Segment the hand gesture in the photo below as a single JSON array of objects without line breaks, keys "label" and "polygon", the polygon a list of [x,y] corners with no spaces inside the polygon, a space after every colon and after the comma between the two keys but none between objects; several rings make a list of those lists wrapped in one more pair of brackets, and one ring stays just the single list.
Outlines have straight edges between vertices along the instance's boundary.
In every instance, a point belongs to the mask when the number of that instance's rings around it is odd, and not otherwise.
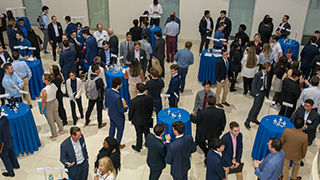
[{"label": "hand gesture", "polygon": [[166,141],[170,141],[171,139],[171,138],[170,134],[169,134],[165,135],[165,137]]},{"label": "hand gesture", "polygon": [[94,178],[94,180],[99,180],[99,175],[95,175]]},{"label": "hand gesture", "polygon": [[67,162],[65,164],[69,166],[70,167],[74,165],[75,163],[76,162],[71,163]]}]

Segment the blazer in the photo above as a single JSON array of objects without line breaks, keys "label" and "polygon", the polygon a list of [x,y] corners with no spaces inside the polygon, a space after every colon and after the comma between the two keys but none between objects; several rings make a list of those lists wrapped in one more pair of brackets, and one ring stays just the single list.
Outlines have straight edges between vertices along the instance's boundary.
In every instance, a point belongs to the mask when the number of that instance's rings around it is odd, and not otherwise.
[{"label": "blazer", "polygon": [[[199,31],[201,35],[202,36],[206,36],[207,30],[208,32],[207,25],[207,21],[204,15],[200,21],[199,26]],[[210,28],[212,29],[211,33],[212,33],[214,25],[213,20],[210,16],[209,19],[211,23]]]},{"label": "blazer", "polygon": [[[76,51],[75,46],[72,42],[69,41],[69,49],[74,49],[72,50]],[[62,50],[63,50],[63,43],[61,42],[59,43],[58,44],[58,48]],[[62,51],[61,50],[61,52],[62,52]]]},{"label": "blazer", "polygon": [[[224,167],[229,167],[233,165],[232,161],[234,152],[233,147],[233,143],[232,139],[231,134],[232,133],[228,132],[224,134],[221,139],[223,140],[225,144],[225,148],[223,152],[222,153],[222,163]],[[241,131],[236,138],[236,162],[241,163],[241,159],[243,150],[243,137]]]},{"label": "blazer", "polygon": [[[227,16],[224,21],[225,26],[226,25],[223,31],[223,32],[224,33],[226,40],[228,36],[229,38],[230,32],[231,34],[232,25],[231,21]],[[217,31],[219,22],[221,21],[221,17],[220,16],[217,20],[216,27],[215,26],[215,31]]]},{"label": "blazer", "polygon": [[228,76],[231,76],[232,74],[232,72],[229,66],[230,66],[229,57],[228,60],[228,66],[226,69],[226,64],[222,58],[216,63],[215,74],[216,72],[216,80],[217,82],[221,82],[221,81],[226,79],[227,77],[227,68],[228,70]]},{"label": "blazer", "polygon": [[282,89],[280,97],[280,103],[285,102],[293,104],[294,107],[293,108],[295,109],[297,101],[299,98],[301,92],[300,89],[299,84],[295,81],[289,78],[285,78],[282,83]]},{"label": "blazer", "polygon": [[305,67],[306,68],[310,68],[310,65],[313,59],[316,55],[319,55],[319,47],[316,46],[312,44],[308,45],[306,45],[302,50],[300,54],[301,60],[300,59],[301,63],[301,68]]},{"label": "blazer", "polygon": [[[139,61],[140,59],[141,68],[142,68],[144,73],[146,72],[147,66],[147,64],[148,60],[147,62],[146,52],[142,49],[140,47],[140,57]],[[128,62],[132,62],[131,63],[134,61],[135,55],[135,50],[134,48],[128,53],[127,58]]]},{"label": "blazer", "polygon": [[141,40],[141,36],[142,30],[140,27],[136,26],[135,26],[131,28],[130,29],[129,31],[132,35],[132,40],[133,42]]},{"label": "blazer", "polygon": [[285,153],[285,158],[293,161],[300,160],[304,158],[306,154],[308,145],[308,135],[302,131],[295,128],[292,129],[286,128],[282,134],[281,138],[282,144],[282,149]]},{"label": "blazer", "polygon": [[146,142],[145,144],[148,149],[147,159],[147,163],[151,170],[161,170],[165,168],[166,166],[165,158],[167,153],[167,145],[162,142],[162,140],[157,138],[154,134],[150,133],[149,133],[146,138]]},{"label": "blazer", "polygon": [[258,33],[260,34],[261,38],[262,44],[269,43],[270,38],[273,31],[273,29],[269,27],[262,23],[261,23],[258,29]]},{"label": "blazer", "polygon": [[[180,91],[179,92],[180,80],[178,73],[177,76],[176,74],[173,78],[172,76],[169,84],[169,87],[166,94],[170,94],[169,101],[174,101],[176,97],[178,99],[179,99],[179,95]],[[176,94],[178,97],[178,98],[174,95]]]},{"label": "blazer", "polygon": [[72,71],[76,71],[77,68],[76,63],[76,52],[72,49],[68,48],[61,52],[59,58],[59,62],[61,69],[61,73],[64,74],[69,74],[71,70]]},{"label": "blazer", "polygon": [[70,38],[70,34],[71,30],[73,30],[77,31],[77,28],[75,24],[71,22],[69,23],[68,23],[66,28],[65,31],[66,35],[67,33],[69,40]]},{"label": "blazer", "polygon": [[7,28],[7,33],[9,44],[9,46],[12,51],[14,50],[14,46],[17,46],[18,45],[18,41],[16,37],[17,32],[18,31],[14,30],[14,28]]},{"label": "blazer", "polygon": [[283,27],[285,29],[280,29],[280,26],[284,23],[280,23],[279,26],[276,31],[280,31],[281,35],[280,34],[280,38],[287,38],[288,34],[289,36],[291,32],[291,25],[287,22],[286,22]]},{"label": "blazer", "polygon": [[122,55],[123,59],[120,60],[121,63],[126,64],[128,53],[129,52],[133,50],[134,48],[134,42],[132,41],[129,42],[129,50],[128,52],[127,45],[127,41],[124,41],[120,43],[120,58]]},{"label": "blazer", "polygon": [[[310,112],[306,122],[307,129],[303,130],[308,134],[312,134],[317,132],[316,131],[318,124],[319,119],[319,115],[316,110],[312,109],[311,112]],[[300,106],[294,113],[289,120],[293,123],[295,119],[299,117],[304,119],[305,110],[303,106]]]},{"label": "blazer", "polygon": [[119,46],[118,48],[119,44],[119,40],[117,36],[113,34],[113,36],[112,34],[109,38],[110,48],[113,49],[113,53],[117,56],[118,56],[119,50]]},{"label": "blazer", "polygon": [[[252,84],[252,90],[250,91],[250,95],[254,97],[257,96],[261,89],[263,85],[263,71],[261,70],[255,74]],[[267,93],[265,94],[269,94],[268,93],[270,89],[271,88],[267,86],[265,90]],[[266,72],[267,81],[269,81],[268,77],[270,73]],[[268,86],[268,83],[267,84]]]},{"label": "blazer", "polygon": [[48,27],[48,31],[49,41],[51,41],[51,39],[54,43],[57,42],[62,42],[62,35],[63,33],[61,24],[58,21],[57,23],[58,33],[59,31],[59,36],[57,37],[55,33],[54,27],[52,22],[50,23],[49,23]]},{"label": "blazer", "polygon": [[215,152],[213,151],[215,150],[211,149],[208,152],[207,157],[206,180],[221,180],[225,179],[225,174],[226,174],[224,169],[223,168],[223,161],[221,156]]},{"label": "blazer", "polygon": [[77,58],[81,58],[81,51],[80,47],[77,43],[72,37],[71,39],[70,37],[69,42],[73,44],[76,52],[76,56]]},{"label": "blazer", "polygon": [[86,50],[85,57],[89,65],[92,65],[94,61],[94,59],[97,55],[98,51],[98,47],[96,39],[91,35],[86,39]]},{"label": "blazer", "polygon": [[165,57],[165,40],[161,38],[161,39],[156,40],[156,42],[154,42],[153,49],[153,56],[154,56],[160,61],[164,61]]},{"label": "blazer", "polygon": [[113,90],[108,88],[106,91],[106,97],[108,104],[108,114],[110,118],[111,119],[118,122],[120,121],[124,121],[125,117],[124,118],[124,113],[126,112],[128,108],[123,106],[122,99],[119,93]]},{"label": "blazer", "polygon": [[81,44],[80,48],[82,51],[85,42],[85,38],[84,38],[82,33],[83,29],[82,27],[79,32],[78,30],[77,33],[77,38],[76,38],[78,42],[82,43]]},{"label": "blazer", "polygon": [[168,146],[167,153],[165,160],[167,164],[171,164],[171,175],[175,177],[181,177],[187,173],[190,168],[190,154],[195,152],[196,150],[196,144],[195,144],[191,135],[184,135],[181,137],[176,139]]},{"label": "blazer", "polygon": [[134,98],[132,99],[130,103],[129,114],[129,121],[132,121],[132,124],[137,125],[143,125],[148,124],[150,123],[153,111],[153,99],[151,96],[143,94],[144,95],[138,95]]},{"label": "blazer", "polygon": [[75,94],[73,93],[71,85],[71,80],[70,78],[66,80],[66,84],[67,90],[69,97],[70,100],[72,100],[70,96],[71,95],[77,99],[79,99],[81,97],[82,89],[83,85],[81,79],[77,77],[76,78],[76,90]]},{"label": "blazer", "polygon": [[226,121],[225,113],[223,109],[219,109],[214,106],[213,106],[202,109],[198,111],[196,116],[192,115],[190,115],[191,122],[195,123],[197,124],[196,135],[196,141],[197,141],[201,142],[206,140],[210,140],[214,138],[219,138],[222,133],[225,129]]},{"label": "blazer", "polygon": [[110,63],[107,64],[106,61],[106,56],[105,51],[104,49],[100,49],[98,52],[98,55],[101,59],[100,67],[101,65],[104,69],[107,65],[108,67],[114,64],[116,58],[112,57],[111,56],[112,53],[113,55],[112,51],[113,50],[109,48],[110,59]]},{"label": "blazer", "polygon": [[0,119],[0,147],[2,142],[3,144],[4,142],[4,146],[3,151],[7,151],[8,150],[12,147],[13,141],[12,142],[13,137],[11,135],[9,126],[9,121],[7,117],[6,116],[2,116]]},{"label": "blazer", "polygon": [[[72,142],[71,137],[68,137],[68,138],[64,140],[60,146],[60,161],[65,167],[68,171],[69,176],[75,176],[77,172],[77,164],[75,152],[71,140]],[[82,148],[82,153],[85,160],[82,162],[86,164],[85,165],[89,166],[88,161],[88,154],[85,141],[84,138],[83,134],[81,138],[79,141]],[[66,164],[66,162],[72,163],[75,162],[75,163],[73,166],[69,167]]]}]

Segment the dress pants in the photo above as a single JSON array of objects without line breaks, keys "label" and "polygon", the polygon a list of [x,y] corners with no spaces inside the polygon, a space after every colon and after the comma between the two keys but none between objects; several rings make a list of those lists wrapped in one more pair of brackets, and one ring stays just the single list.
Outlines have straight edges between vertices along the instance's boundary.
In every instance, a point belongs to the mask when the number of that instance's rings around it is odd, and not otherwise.
[{"label": "dress pants", "polygon": [[149,128],[149,122],[148,124],[140,125],[134,125],[136,132],[136,150],[138,150],[142,149],[142,134],[144,134],[146,140],[147,135],[150,133]]},{"label": "dress pants", "polygon": [[[223,83],[219,82],[217,82],[216,97],[216,103],[218,104],[226,102],[228,91],[229,93],[229,82],[228,78],[226,78]],[[220,103],[220,97],[221,89],[223,89],[223,93],[222,100]]]},{"label": "dress pants", "polygon": [[185,87],[185,82],[186,76],[188,72],[188,66],[187,68],[183,68],[179,67],[178,69],[178,73],[180,80],[180,92],[183,92]]},{"label": "dress pants", "polygon": [[57,39],[52,42],[54,43],[50,43],[52,47],[52,54],[54,59],[56,59],[56,53],[57,43],[61,42],[60,39],[61,39],[60,36],[55,38]]},{"label": "dress pants", "polygon": [[159,58],[159,62],[162,69],[162,72],[160,76],[163,78],[164,78],[165,74],[164,60],[165,59],[160,60]]},{"label": "dress pants", "polygon": [[161,97],[157,98],[154,98],[153,100],[153,104],[155,109],[156,115],[161,111],[163,107],[162,106],[162,102]]},{"label": "dress pants", "polygon": [[166,36],[166,48],[167,58],[167,62],[171,61],[172,62],[174,61],[174,57],[175,53],[174,49],[176,40],[176,37],[174,36]]},{"label": "dress pants", "polygon": [[88,108],[86,112],[86,122],[90,122],[89,121],[93,108],[95,104],[97,104],[96,109],[97,107],[97,116],[98,126],[101,126],[102,124],[102,116],[103,104],[103,100],[93,100],[89,99],[89,104]]},{"label": "dress pants", "polygon": [[210,41],[211,40],[207,39],[207,37],[211,37],[212,36],[212,32],[207,32],[205,36],[201,36],[201,41],[199,49],[199,53],[202,53],[203,47],[205,44],[205,49],[208,49]]},{"label": "dress pants", "polygon": [[316,130],[312,131],[308,131],[304,130],[304,131],[308,136],[308,144],[311,144],[315,138],[316,136]]},{"label": "dress pants", "polygon": [[252,87],[252,82],[254,78],[249,78],[243,77],[243,84],[244,94],[247,94],[248,90],[251,91]]},{"label": "dress pants", "polygon": [[185,175],[177,177],[176,176],[172,176],[174,180],[188,180],[188,173],[185,174]]},{"label": "dress pants", "polygon": [[[76,122],[78,118],[76,115],[76,109],[75,105],[76,106],[74,101],[72,100],[70,100],[70,104],[72,112],[73,121]],[[77,99],[76,98],[76,102],[78,106],[78,108],[82,119],[83,117],[83,109],[81,97]]]},{"label": "dress pants", "polygon": [[[3,86],[2,85],[2,80],[3,76],[0,80],[0,94],[5,94],[5,90]],[[5,99],[7,98],[1,98],[1,105],[5,105]]]},{"label": "dress pants", "polygon": [[[202,141],[200,140],[196,140],[196,145],[198,145],[203,152],[204,152],[205,156],[206,157],[209,150],[208,146],[206,142],[206,140]],[[218,138],[220,137],[215,137]]]},{"label": "dress pants", "polygon": [[162,173],[162,170],[154,170],[150,168],[149,180],[158,180],[160,177]]},{"label": "dress pants", "polygon": [[10,175],[15,175],[13,169],[14,168],[20,168],[20,166],[18,162],[15,154],[12,149],[12,147],[7,150],[3,151],[0,155],[1,158],[5,167],[9,174]]},{"label": "dress pants", "polygon": [[174,96],[176,95],[171,95],[169,98],[169,107],[178,107],[178,103],[179,99]]},{"label": "dress pants", "polygon": [[310,71],[310,67],[301,67],[300,69],[302,72],[302,76],[303,74],[304,79],[309,79]]},{"label": "dress pants", "polygon": [[120,146],[121,144],[122,137],[123,135],[124,127],[125,123],[124,125],[124,119],[122,120],[118,120],[116,121],[110,118],[110,123],[109,136],[114,137],[115,133],[115,129],[117,128],[117,136],[116,138],[119,144]]},{"label": "dress pants", "polygon": [[[239,180],[243,180],[243,173],[241,172],[237,173],[236,174],[236,179]],[[223,167],[226,172],[227,175],[229,172],[230,167]],[[233,158],[232,160],[232,164],[233,162],[235,165],[236,161],[236,158]],[[227,178],[223,179],[226,180],[227,180]]]},{"label": "dress pants", "polygon": [[49,102],[46,102],[46,112],[45,116],[50,127],[51,132],[52,136],[56,137],[59,134],[57,134],[55,122],[56,122],[60,131],[64,129],[63,128],[62,122],[59,116],[58,109],[58,103],[57,99],[55,99]]},{"label": "dress pants", "polygon": [[151,18],[150,22],[150,26],[155,25],[155,26],[159,26],[160,22],[160,18]]},{"label": "dress pants", "polygon": [[292,107],[294,108],[287,107],[283,105],[282,104],[278,115],[284,116],[288,118],[290,118],[292,114],[293,114],[296,108],[296,106]]},{"label": "dress pants", "polygon": [[63,94],[61,90],[59,91],[58,89],[57,96],[56,96],[58,101],[58,105],[59,103],[58,108],[59,116],[63,123],[64,121],[66,124],[67,120],[66,111],[65,111],[63,103]]},{"label": "dress pants", "polygon": [[257,120],[257,117],[262,107],[264,100],[264,98],[266,93],[265,91],[261,91],[258,93],[259,94],[254,96],[254,101],[252,106],[249,112],[248,116],[246,120],[246,122],[248,122],[252,121]]},{"label": "dress pants", "polygon": [[74,176],[72,176],[68,174],[69,175],[69,179],[78,180],[87,180],[88,178],[88,174],[89,166],[87,160],[84,160],[84,162],[78,165],[76,164],[73,165],[76,166],[77,166],[76,175]]},{"label": "dress pants", "polygon": [[[298,172],[299,172],[301,160],[295,160],[297,161],[293,161],[293,165],[291,175],[291,179],[297,179]],[[290,161],[292,160],[286,159],[284,161],[283,172],[282,170],[283,180],[288,180],[289,175],[289,171]]]},{"label": "dress pants", "polygon": [[231,81],[230,90],[234,90],[235,89],[235,85],[238,74],[238,72],[234,71],[232,71],[232,80],[229,81]]},{"label": "dress pants", "polygon": [[43,40],[43,49],[46,53],[47,49],[47,45],[49,41],[48,29],[43,29],[42,31],[44,35]]},{"label": "dress pants", "polygon": [[[5,46],[3,34],[3,28],[1,25],[0,30],[0,38],[1,44],[4,49],[7,48]],[[1,19],[0,18],[0,20],[1,20]]]},{"label": "dress pants", "polygon": [[[27,77],[21,80],[24,82],[24,87],[23,85],[22,90],[29,92],[29,80]],[[27,104],[30,105],[31,105],[31,97],[29,93],[24,95],[27,101]]]}]

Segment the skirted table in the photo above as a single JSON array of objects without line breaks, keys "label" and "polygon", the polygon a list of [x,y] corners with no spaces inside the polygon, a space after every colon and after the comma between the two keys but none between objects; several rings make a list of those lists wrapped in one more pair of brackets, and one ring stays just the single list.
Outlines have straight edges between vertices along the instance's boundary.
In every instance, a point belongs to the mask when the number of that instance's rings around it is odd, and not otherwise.
[{"label": "skirted table", "polygon": [[152,37],[148,37],[151,39],[151,45],[153,49],[154,41],[155,43],[156,39],[154,36],[154,34],[156,31],[160,31],[162,35],[162,31],[161,27],[157,26],[152,26],[154,25],[150,26],[151,36]]},{"label": "skirted table", "polygon": [[221,58],[221,54],[220,56],[216,55],[213,54],[213,49],[205,49],[207,50],[203,50],[201,55],[199,68],[198,75],[198,80],[199,82],[203,82],[206,80],[210,80],[212,83],[213,85],[216,81],[216,76],[215,72],[216,64]]},{"label": "skirted table", "polygon": [[[175,135],[173,134],[172,125],[173,122],[181,121],[183,122],[185,126],[185,130],[183,134],[188,135],[192,135],[191,124],[190,118],[190,114],[185,110],[180,108],[165,108],[167,109],[163,109],[158,113],[157,124],[164,123],[165,125],[165,135],[168,134],[170,134],[171,138],[171,142],[173,142],[175,138]],[[176,117],[172,117],[171,113],[173,113],[177,116]],[[179,119],[178,115],[179,113],[181,114],[181,118]],[[170,115],[168,114],[168,110],[170,110]]]},{"label": "skirted table", "polygon": [[[112,88],[112,81],[113,79],[118,77],[122,79],[122,86],[119,91],[121,97],[124,98],[128,106],[130,105],[130,97],[129,90],[128,79],[125,79],[124,77],[124,73],[122,71],[116,72],[114,68],[109,68],[109,71],[106,71],[105,75],[107,84],[107,88]],[[105,99],[105,105],[106,109],[108,107],[108,103],[106,97]],[[106,88],[105,92],[105,96],[106,94],[107,90]],[[123,68],[126,68],[124,65]]]},{"label": "skirted table", "polygon": [[29,92],[32,99],[35,100],[37,96],[38,97],[39,97],[42,89],[46,86],[45,85],[42,81],[42,77],[44,73],[43,66],[42,68],[42,63],[38,59],[34,61],[29,61],[25,60],[25,61],[29,67],[32,73],[32,76],[30,80],[29,81]]},{"label": "skirted table", "polygon": [[5,113],[8,114],[7,118],[8,118],[10,126],[10,131],[13,138],[13,144],[12,148],[14,152],[17,156],[20,154],[29,153],[33,153],[34,151],[38,151],[38,150],[41,145],[36,126],[33,116],[32,112],[27,104],[22,103],[18,103],[19,105],[18,110],[19,111],[15,112],[5,105],[1,106],[1,110],[4,109]]},{"label": "skirted table", "polygon": [[[253,160],[261,160],[267,156],[270,152],[268,149],[268,147],[267,143],[269,142],[270,138],[278,138],[280,139],[283,132],[286,128],[294,128],[294,126],[291,122],[290,119],[282,116],[274,115],[269,115],[264,117],[263,117],[259,125],[258,131],[257,131],[253,147],[251,157],[252,155]],[[281,124],[280,122],[280,118],[282,119]],[[285,121],[285,127],[284,125],[283,121],[284,123]]]},{"label": "skirted table", "polygon": [[283,54],[284,56],[286,53],[287,49],[291,49],[292,50],[292,54],[298,58],[299,58],[299,49],[300,45],[298,41],[291,39],[279,39],[279,42],[281,46]]}]

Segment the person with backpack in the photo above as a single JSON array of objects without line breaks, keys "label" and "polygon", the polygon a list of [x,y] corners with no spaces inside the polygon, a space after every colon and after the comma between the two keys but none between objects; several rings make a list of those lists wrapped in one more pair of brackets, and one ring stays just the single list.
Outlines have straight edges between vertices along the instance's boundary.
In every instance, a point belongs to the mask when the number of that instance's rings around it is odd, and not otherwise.
[{"label": "person with backpack", "polygon": [[98,128],[100,129],[105,126],[106,126],[106,123],[102,123],[102,112],[103,108],[104,90],[104,86],[105,86],[103,81],[98,75],[100,72],[99,64],[94,64],[91,66],[92,72],[91,76],[87,79],[87,80],[85,84],[86,95],[89,100],[89,106],[86,112],[86,119],[85,126],[88,126],[91,121],[90,118],[91,113],[95,104],[97,104]]},{"label": "person with backpack", "polygon": [[41,29],[44,35],[43,40],[44,41],[43,44],[43,49],[45,54],[46,54],[50,53],[47,50],[47,45],[49,41],[48,27],[49,23],[49,19],[47,13],[48,15],[49,9],[47,6],[43,6],[42,8],[42,12],[40,16],[39,15],[40,19],[38,20],[39,26],[40,24],[40,29]]}]

